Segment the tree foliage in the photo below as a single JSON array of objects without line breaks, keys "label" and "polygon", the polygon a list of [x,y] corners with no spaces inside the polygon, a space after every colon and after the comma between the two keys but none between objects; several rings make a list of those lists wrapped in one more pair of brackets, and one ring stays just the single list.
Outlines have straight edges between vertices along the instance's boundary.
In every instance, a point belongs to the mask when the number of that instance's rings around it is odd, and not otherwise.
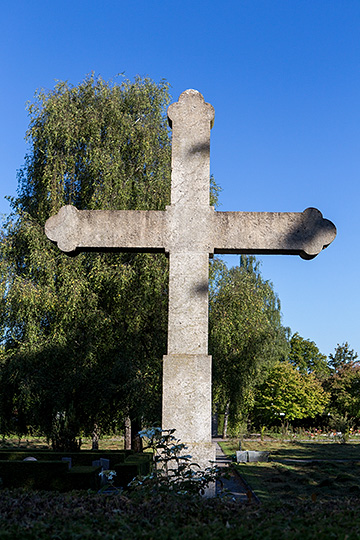
[{"label": "tree foliage", "polygon": [[233,422],[246,413],[251,404],[253,388],[261,375],[263,366],[285,357],[288,352],[287,330],[281,324],[280,302],[273,290],[272,284],[261,277],[259,264],[254,257],[241,256],[239,266],[228,269],[222,261],[215,259],[212,266],[210,285],[210,351],[213,357],[213,366],[214,400],[223,408],[229,403],[230,418]]},{"label": "tree foliage", "polygon": [[314,342],[303,338],[297,333],[295,333],[290,340],[289,362],[298,369],[301,374],[312,373],[319,379],[323,380],[329,375],[330,371],[327,361],[327,357],[325,355],[321,354],[318,348]]},{"label": "tree foliage", "polygon": [[339,369],[330,377],[326,383],[326,387],[331,394],[331,412],[348,418],[355,422],[358,422],[360,418],[360,366],[356,364],[347,364]]},{"label": "tree foliage", "polygon": [[352,349],[350,349],[349,345],[346,341],[345,343],[336,347],[334,354],[329,355],[330,364],[332,368],[331,374],[325,382],[325,386],[331,395],[330,409],[332,414],[343,419],[347,419],[348,422],[357,423],[360,418],[360,366],[357,353]]},{"label": "tree foliage", "polygon": [[298,370],[289,362],[277,362],[268,372],[266,379],[257,387],[255,401],[254,412],[258,422],[259,423],[268,425],[280,420],[285,421],[291,421],[308,417],[313,418],[323,412],[329,400],[329,394],[325,392],[320,382],[315,377],[313,373],[302,373]]},{"label": "tree foliage", "polygon": [[353,366],[360,361],[356,359],[358,358],[358,354],[352,349],[351,350],[347,341],[341,345],[339,343],[335,349],[334,354],[329,354],[329,364],[333,370],[338,371],[342,369],[346,366]]},{"label": "tree foliage", "polygon": [[45,238],[44,221],[66,204],[74,204],[79,209],[164,209],[170,198],[170,162],[171,148],[165,108],[169,102],[168,85],[138,78],[133,82],[125,80],[119,85],[90,76],[76,87],[60,81],[51,92],[39,91],[29,108],[30,124],[27,136],[30,149],[19,175],[18,197],[12,201],[13,211],[5,227],[1,255],[1,328],[4,347],[0,383],[8,392],[1,392],[0,411],[2,431],[40,429],[53,439],[60,427],[70,441],[83,429],[90,431],[95,422],[108,427],[126,413],[155,422],[160,420],[161,359],[166,350],[167,312],[167,261],[163,254],[82,253],[74,259],[64,255]]}]

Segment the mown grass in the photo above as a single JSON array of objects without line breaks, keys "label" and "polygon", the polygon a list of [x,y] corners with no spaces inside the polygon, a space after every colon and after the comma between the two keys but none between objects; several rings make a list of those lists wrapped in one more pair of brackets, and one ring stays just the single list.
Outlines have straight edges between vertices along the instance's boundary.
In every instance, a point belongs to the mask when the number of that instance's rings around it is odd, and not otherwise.
[{"label": "mown grass", "polygon": [[287,464],[271,462],[269,463],[256,463],[236,465],[237,470],[252,488],[262,502],[270,502],[274,500],[284,504],[291,500],[295,502],[308,501],[327,501],[331,499],[344,499],[353,497],[360,498],[360,463],[347,464],[343,463],[313,462],[298,464]]},{"label": "mown grass", "polygon": [[[7,450],[12,448],[16,449],[51,450],[51,444],[47,441],[45,437],[34,437],[16,438],[15,436],[11,436],[0,440],[0,449]],[[99,450],[122,450],[124,447],[124,441],[122,436],[112,435],[114,436],[105,436],[100,439],[99,444]],[[90,437],[83,437],[82,439],[81,450],[91,450],[92,446],[92,442]]]},{"label": "mown grass", "polygon": [[[360,442],[351,441],[345,444],[341,444],[327,439],[321,440],[320,439],[311,441],[307,440],[303,440],[283,441],[271,439],[264,440],[258,439],[246,439],[242,441],[242,450],[265,450],[270,452],[272,458],[277,460],[290,459],[310,459],[360,460]],[[239,440],[233,439],[219,443],[223,450],[228,455],[233,455],[239,448]]]},{"label": "mown grass", "polygon": [[[252,450],[266,450],[270,452],[270,461],[266,463],[257,463],[235,464],[236,469],[251,487],[262,502],[270,503],[275,500],[281,505],[289,502],[342,500],[348,498],[355,498],[360,497],[360,444],[356,443],[342,444],[326,441],[319,442],[299,441],[284,442],[271,440],[247,440],[242,442],[242,448]],[[233,454],[238,447],[238,441],[227,441],[221,444],[226,453]]]}]

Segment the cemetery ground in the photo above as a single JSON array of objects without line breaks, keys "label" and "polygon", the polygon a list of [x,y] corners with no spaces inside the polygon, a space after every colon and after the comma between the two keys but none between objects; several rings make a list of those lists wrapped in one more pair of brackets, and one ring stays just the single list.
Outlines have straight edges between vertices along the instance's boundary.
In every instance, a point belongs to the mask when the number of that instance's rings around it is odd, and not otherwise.
[{"label": "cemetery ground", "polygon": [[[132,538],[181,539],[203,538],[208,539],[271,539],[320,538],[354,539],[360,537],[360,437],[358,433],[344,444],[337,438],[322,435],[306,434],[302,437],[292,440],[265,436],[262,441],[259,436],[241,439],[242,449],[270,451],[270,461],[266,463],[233,464],[258,497],[259,502],[251,496],[245,504],[234,500],[230,494],[221,498],[206,499],[192,494],[174,495],[168,492],[151,494],[142,490],[108,496],[89,491],[77,491],[66,493],[4,489],[0,491],[0,539],[18,538],[31,539],[111,538],[128,539]],[[4,440],[6,446],[37,448],[46,446],[45,439]],[[100,441],[101,450],[119,448],[122,443],[121,438],[105,438]],[[232,439],[220,443],[224,451],[231,455],[239,448],[239,439]]]}]

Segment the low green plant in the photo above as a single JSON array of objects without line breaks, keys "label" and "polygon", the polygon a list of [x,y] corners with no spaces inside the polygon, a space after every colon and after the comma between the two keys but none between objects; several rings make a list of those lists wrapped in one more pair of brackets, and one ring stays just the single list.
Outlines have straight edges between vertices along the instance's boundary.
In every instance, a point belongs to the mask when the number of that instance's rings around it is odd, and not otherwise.
[{"label": "low green plant", "polygon": [[104,483],[104,484],[97,493],[113,494],[111,495],[123,493],[122,492],[122,488],[118,488],[114,486],[114,480],[116,475],[117,475],[116,471],[112,470],[108,469],[110,470],[104,470],[99,473],[99,475]]},{"label": "low green plant", "polygon": [[116,471],[112,470],[104,470],[100,472],[99,475],[100,476],[105,479],[107,484],[109,485],[113,485],[114,479],[114,478],[117,474]]},{"label": "low green plant", "polygon": [[192,455],[182,453],[187,449],[186,445],[174,436],[175,429],[166,430],[156,427],[138,432],[144,443],[144,450],[151,449],[154,455],[153,468],[152,472],[144,476],[138,476],[130,482],[129,487],[135,490],[147,490],[151,492],[171,492],[179,494],[195,493],[204,494],[209,486],[214,483],[219,476],[219,469],[216,467],[208,467],[203,470],[199,465],[191,461]]}]

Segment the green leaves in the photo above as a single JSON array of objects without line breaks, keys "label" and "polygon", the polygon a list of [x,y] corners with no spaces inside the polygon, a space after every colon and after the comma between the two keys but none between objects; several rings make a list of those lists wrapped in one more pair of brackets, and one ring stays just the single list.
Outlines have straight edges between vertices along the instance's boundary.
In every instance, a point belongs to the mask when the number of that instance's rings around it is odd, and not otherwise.
[{"label": "green leaves", "polygon": [[325,382],[326,388],[331,392],[331,403],[330,410],[335,416],[339,415],[353,423],[357,422],[360,417],[360,366],[357,360],[357,353],[349,348],[347,341],[342,346],[338,345],[334,355],[330,354],[330,363],[333,369],[331,375]]},{"label": "green leaves", "polygon": [[293,365],[303,374],[312,373],[320,380],[324,380],[328,376],[330,372],[326,356],[320,353],[319,349],[314,342],[303,338],[297,333],[295,333],[290,340],[291,349],[289,355],[289,362]]},{"label": "green leaves", "polygon": [[166,350],[167,314],[167,261],[164,255],[82,253],[73,258],[67,257],[46,239],[43,228],[45,221],[63,205],[71,203],[82,209],[163,209],[170,201],[171,147],[166,112],[169,96],[167,82],[155,83],[149,79],[124,80],[120,85],[90,76],[76,86],[60,81],[51,92],[39,91],[29,108],[30,122],[27,137],[30,149],[19,175],[19,197],[13,201],[13,212],[4,231],[0,260],[1,270],[0,288],[2,302],[1,323],[5,368],[0,371],[0,383],[10,390],[0,398],[0,415],[5,429],[15,407],[22,411],[21,429],[38,428],[50,436],[56,427],[57,413],[77,419],[70,429],[91,432],[94,423],[107,427],[119,422],[130,408],[137,417],[157,421],[160,416],[161,359]]},{"label": "green leaves", "polygon": [[352,348],[351,350],[347,341],[341,345],[339,343],[335,349],[335,353],[329,355],[329,363],[332,368],[336,371],[338,371],[347,366],[353,366],[359,363],[358,355]]},{"label": "green leaves", "polygon": [[106,82],[91,75],[76,87],[60,81],[50,93],[38,92],[34,103],[29,106],[30,122],[27,138],[32,149],[27,157],[25,169],[20,174],[20,196],[16,204],[43,222],[65,204],[73,204],[80,209],[106,208],[111,209],[161,209],[168,203],[170,194],[170,141],[165,108],[169,102],[168,83],[162,82],[157,85],[149,79],[136,79],[134,83],[126,80],[120,85]]},{"label": "green leaves", "polygon": [[220,260],[214,259],[211,266],[210,277],[210,351],[213,357],[214,400],[223,406],[230,401],[230,414],[234,420],[246,412],[251,405],[252,391],[256,382],[261,376],[261,367],[282,357],[287,353],[287,333],[281,324],[280,305],[270,283],[262,280],[255,257],[241,257],[241,266],[228,269]]},{"label": "green leaves", "polygon": [[324,391],[320,382],[311,374],[302,374],[293,366],[288,362],[278,362],[270,369],[266,378],[263,383],[259,385],[256,391],[255,404],[254,408],[256,416],[264,423],[272,423],[285,420],[288,421],[309,417],[313,418],[317,415],[322,413],[329,401],[329,394]]}]

